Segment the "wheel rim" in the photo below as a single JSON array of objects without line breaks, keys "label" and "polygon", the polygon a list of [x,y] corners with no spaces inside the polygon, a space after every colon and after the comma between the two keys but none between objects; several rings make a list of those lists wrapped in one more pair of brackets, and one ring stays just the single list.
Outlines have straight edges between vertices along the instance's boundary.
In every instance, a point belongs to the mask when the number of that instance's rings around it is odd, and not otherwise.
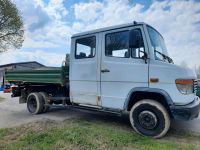
[{"label": "wheel rim", "polygon": [[142,111],[138,116],[138,120],[140,125],[145,129],[151,130],[155,128],[157,125],[158,121],[156,116],[153,112],[149,111]]},{"label": "wheel rim", "polygon": [[37,107],[37,103],[35,98],[30,98],[29,100],[28,107],[30,111],[30,112],[34,113],[35,112]]}]

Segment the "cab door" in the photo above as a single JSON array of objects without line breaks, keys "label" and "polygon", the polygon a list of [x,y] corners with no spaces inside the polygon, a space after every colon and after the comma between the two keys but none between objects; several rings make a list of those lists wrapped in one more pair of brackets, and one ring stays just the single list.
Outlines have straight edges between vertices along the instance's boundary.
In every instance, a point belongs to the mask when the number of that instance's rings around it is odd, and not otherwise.
[{"label": "cab door", "polygon": [[97,72],[98,68],[97,62],[97,58],[98,52],[97,54],[98,48],[98,34],[91,34],[93,35],[89,35],[78,37],[76,37],[72,38],[72,43],[70,62],[70,97],[72,102],[75,103],[88,105],[95,106],[100,105],[98,102],[97,98],[99,89],[99,84],[98,79],[101,78],[97,75],[100,74]]},{"label": "cab door", "polygon": [[[101,97],[102,107],[105,107],[117,109],[123,109],[124,104],[127,97],[131,90],[137,87],[148,87],[148,63],[144,61],[144,53],[147,53],[147,45],[144,39],[144,34],[142,26],[140,27],[131,27],[114,30],[107,31],[102,33],[102,47],[101,70]],[[142,44],[138,47],[130,48],[130,36],[133,30],[137,30],[140,32],[142,39]]]}]

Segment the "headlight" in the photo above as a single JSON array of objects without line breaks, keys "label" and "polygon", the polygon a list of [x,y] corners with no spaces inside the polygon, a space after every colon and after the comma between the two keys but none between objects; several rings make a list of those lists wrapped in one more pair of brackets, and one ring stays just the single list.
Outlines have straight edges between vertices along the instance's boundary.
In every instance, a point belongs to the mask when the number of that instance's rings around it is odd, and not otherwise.
[{"label": "headlight", "polygon": [[174,82],[176,82],[177,89],[181,92],[179,93],[186,94],[192,94],[194,92],[193,81],[192,79],[178,79]]}]

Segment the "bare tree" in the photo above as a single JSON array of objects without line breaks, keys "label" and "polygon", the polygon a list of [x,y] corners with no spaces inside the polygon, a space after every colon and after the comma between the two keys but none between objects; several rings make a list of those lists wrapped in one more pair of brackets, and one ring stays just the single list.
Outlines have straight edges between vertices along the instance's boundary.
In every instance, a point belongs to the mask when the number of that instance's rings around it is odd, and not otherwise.
[{"label": "bare tree", "polygon": [[22,18],[19,11],[14,3],[11,2],[11,0],[0,0],[0,53],[8,50],[11,48],[19,48],[21,47],[24,40],[24,36],[23,23]]}]

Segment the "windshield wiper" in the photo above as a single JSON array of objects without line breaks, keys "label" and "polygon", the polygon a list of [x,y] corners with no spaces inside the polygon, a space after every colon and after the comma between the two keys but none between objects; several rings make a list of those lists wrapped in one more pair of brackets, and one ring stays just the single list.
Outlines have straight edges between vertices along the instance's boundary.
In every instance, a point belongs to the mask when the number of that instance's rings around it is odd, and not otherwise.
[{"label": "windshield wiper", "polygon": [[168,56],[156,50],[153,50],[158,53],[162,56],[163,56],[163,58],[168,60],[169,63],[173,63],[174,64],[173,60],[171,60],[173,59]]}]

